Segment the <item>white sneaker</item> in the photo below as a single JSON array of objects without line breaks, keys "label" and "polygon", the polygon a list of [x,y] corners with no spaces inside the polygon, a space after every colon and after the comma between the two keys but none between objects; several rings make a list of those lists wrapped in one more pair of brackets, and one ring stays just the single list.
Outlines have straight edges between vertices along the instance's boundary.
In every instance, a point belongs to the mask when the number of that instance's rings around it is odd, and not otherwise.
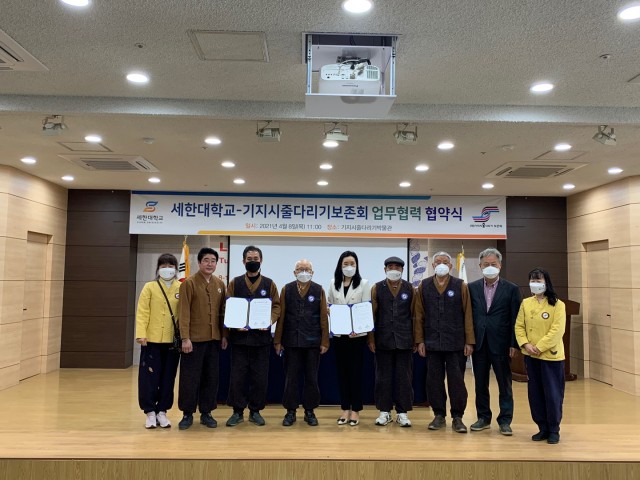
[{"label": "white sneaker", "polygon": [[157,425],[156,414],[155,412],[149,412],[145,415],[147,415],[145,424],[145,428],[150,429],[156,428]]},{"label": "white sneaker", "polygon": [[396,422],[402,427],[411,427],[412,424],[407,415],[407,413],[398,413],[397,415]]},{"label": "white sneaker", "polygon": [[375,421],[375,425],[382,426],[386,425],[392,421],[392,420],[391,416],[389,412],[381,411],[380,412],[379,416]]},{"label": "white sneaker", "polygon": [[156,418],[158,425],[162,428],[166,428],[171,427],[171,423],[167,417],[166,412],[162,411],[161,411],[157,414]]}]

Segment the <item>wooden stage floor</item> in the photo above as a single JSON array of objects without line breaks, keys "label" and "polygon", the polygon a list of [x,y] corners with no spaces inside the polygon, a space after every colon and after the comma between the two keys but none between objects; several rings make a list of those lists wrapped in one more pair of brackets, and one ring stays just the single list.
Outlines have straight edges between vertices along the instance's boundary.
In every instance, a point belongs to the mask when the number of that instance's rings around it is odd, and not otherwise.
[{"label": "wooden stage floor", "polygon": [[[530,418],[525,384],[514,382],[515,412],[512,438],[500,435],[495,423],[490,430],[460,434],[451,431],[449,419],[446,430],[429,431],[426,426],[432,418],[431,409],[417,408],[410,413],[413,428],[401,428],[395,423],[380,427],[373,425],[377,412],[373,406],[366,406],[359,427],[337,426],[338,407],[322,407],[317,410],[320,426],[312,428],[306,425],[299,409],[298,422],[290,428],[282,427],[283,407],[270,405],[263,413],[268,425],[258,427],[246,421],[233,429],[223,426],[232,409],[223,405],[212,413],[221,426],[209,430],[196,422],[187,432],[176,429],[181,413],[175,408],[168,414],[174,425],[171,429],[145,430],[144,416],[137,407],[137,368],[125,370],[101,370],[67,369],[25,380],[17,386],[0,392],[0,478],[91,478],[91,471],[103,473],[94,478],[117,478],[125,467],[139,470],[138,478],[166,478],[182,478],[181,471],[210,478],[213,471],[235,478],[355,478],[396,478],[400,471],[408,479],[415,473],[440,472],[439,478],[477,473],[482,478],[540,478],[545,468],[552,478],[573,478],[577,475],[595,478],[640,478],[640,398],[623,393],[597,381],[581,380],[567,383],[560,445],[531,442],[530,436],[537,431]],[[468,426],[476,420],[475,415],[472,374],[467,372],[467,384],[470,394],[465,422]],[[492,400],[497,404],[497,391],[492,390]],[[73,465],[64,466],[61,461],[74,461]],[[71,468],[58,474],[53,470]]]}]

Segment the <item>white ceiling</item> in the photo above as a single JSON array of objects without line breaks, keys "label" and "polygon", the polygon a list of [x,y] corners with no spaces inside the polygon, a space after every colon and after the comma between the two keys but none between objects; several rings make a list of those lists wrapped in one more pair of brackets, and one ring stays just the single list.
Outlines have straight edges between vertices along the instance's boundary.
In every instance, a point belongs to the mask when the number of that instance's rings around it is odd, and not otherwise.
[{"label": "white ceiling", "polygon": [[[621,23],[615,16],[623,1],[536,0],[376,1],[373,12],[355,18],[340,10],[340,2],[223,0],[217,2],[156,0],[152,1],[94,0],[88,9],[73,9],[55,0],[2,0],[0,28],[49,69],[45,72],[0,72],[0,162],[68,187],[195,191],[413,195],[485,194],[480,185],[488,180],[495,184],[492,195],[569,195],[640,172],[640,83],[627,82],[640,73],[640,23]],[[397,53],[396,103],[385,118],[348,122],[350,141],[332,152],[321,146],[324,120],[305,118],[304,100],[306,67],[302,60],[302,32],[387,33],[400,35]],[[189,29],[265,32],[270,62],[200,61],[189,39]],[[90,172],[58,156],[70,152],[57,142],[81,142],[87,133],[101,133],[104,145],[116,154],[142,156],[159,169],[160,185],[147,183],[148,173]],[[509,162],[533,162],[559,142],[569,142],[584,167],[551,180],[485,179],[488,173]],[[255,138],[256,120],[278,120],[283,133],[280,143],[259,143]],[[396,145],[392,134],[398,122],[418,124],[417,146]],[[49,114],[62,114],[69,128],[57,137],[41,135],[42,119]],[[606,147],[591,140],[598,124],[615,126],[618,146]],[[152,78],[148,86],[130,86],[123,77],[131,70],[145,70]],[[545,79],[557,84],[552,94],[534,96],[527,90],[532,83]],[[220,136],[223,145],[203,149],[205,136]],[[436,144],[446,138],[457,145],[449,152],[437,151]],[[28,155],[38,158],[35,166],[24,166],[18,159]],[[625,169],[617,178],[606,174],[611,165]],[[238,166],[227,171],[219,163],[229,158]],[[330,172],[320,171],[319,164],[328,161],[335,166]],[[417,163],[430,165],[427,173],[414,172]],[[71,185],[59,179],[64,173],[75,176]],[[571,193],[561,189],[569,181],[577,186]],[[237,176],[247,180],[242,186],[232,184]],[[411,181],[411,188],[398,188],[400,181]],[[315,185],[320,178],[330,182],[325,188]],[[154,144],[143,143],[144,136],[155,138]]]}]

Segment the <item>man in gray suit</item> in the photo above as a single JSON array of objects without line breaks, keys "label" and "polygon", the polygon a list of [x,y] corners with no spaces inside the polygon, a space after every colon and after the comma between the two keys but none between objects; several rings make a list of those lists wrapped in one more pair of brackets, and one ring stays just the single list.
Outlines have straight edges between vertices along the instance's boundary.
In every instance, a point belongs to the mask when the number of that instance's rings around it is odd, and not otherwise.
[{"label": "man in gray suit", "polygon": [[499,388],[499,401],[500,413],[497,418],[500,433],[508,436],[512,435],[511,423],[513,416],[512,376],[510,366],[510,360],[516,354],[518,345],[515,338],[514,327],[522,298],[518,286],[504,279],[499,277],[502,259],[501,253],[496,248],[487,248],[479,254],[480,267],[483,273],[483,278],[470,283],[469,290],[471,300],[476,343],[472,358],[475,380],[476,406],[478,420],[470,427],[471,431],[479,431],[489,428],[492,418],[490,406],[489,383],[490,369],[493,368]]}]

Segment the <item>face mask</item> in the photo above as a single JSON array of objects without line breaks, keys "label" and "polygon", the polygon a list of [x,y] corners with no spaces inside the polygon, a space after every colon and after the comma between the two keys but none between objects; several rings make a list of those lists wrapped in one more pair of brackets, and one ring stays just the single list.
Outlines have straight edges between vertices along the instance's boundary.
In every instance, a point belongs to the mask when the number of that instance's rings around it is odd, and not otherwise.
[{"label": "face mask", "polygon": [[397,270],[390,270],[386,271],[386,277],[387,279],[392,281],[396,281],[400,280],[402,276],[402,272]]},{"label": "face mask", "polygon": [[441,277],[445,276],[449,274],[449,268],[447,265],[443,264],[438,264],[435,268],[435,272],[437,276]]},{"label": "face mask", "polygon": [[296,279],[301,283],[308,283],[311,279],[313,275],[312,273],[304,271],[297,273],[296,275]]},{"label": "face mask", "polygon": [[175,277],[176,271],[177,270],[173,267],[167,267],[163,268],[160,268],[158,271],[159,276],[163,279],[165,280],[169,280]]},{"label": "face mask", "polygon": [[349,278],[354,276],[356,272],[356,267],[351,266],[347,266],[342,268],[342,272],[345,277],[349,277]]},{"label": "face mask", "polygon": [[546,289],[546,285],[544,283],[538,282],[530,282],[529,284],[531,292],[535,295],[544,293]]},{"label": "face mask", "polygon": [[492,279],[496,278],[499,274],[500,270],[496,267],[492,266],[488,266],[482,270],[483,275],[488,279]]},{"label": "face mask", "polygon": [[259,271],[261,266],[261,262],[257,261],[247,261],[245,265],[247,272],[251,273],[255,273]]}]

